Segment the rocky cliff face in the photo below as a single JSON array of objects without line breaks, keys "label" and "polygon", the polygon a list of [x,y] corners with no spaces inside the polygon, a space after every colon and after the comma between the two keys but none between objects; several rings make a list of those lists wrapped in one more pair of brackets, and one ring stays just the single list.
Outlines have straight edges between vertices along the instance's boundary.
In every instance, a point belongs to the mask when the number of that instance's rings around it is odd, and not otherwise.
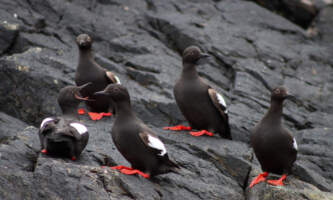
[{"label": "rocky cliff face", "polygon": [[[216,1],[210,0],[62,0],[2,0],[0,4],[0,193],[0,199],[216,199],[298,199],[333,199],[333,37],[333,10],[328,1],[314,1],[315,13],[304,14],[311,23],[296,25],[298,21],[288,18],[288,12],[280,16],[280,10],[259,1],[229,0]],[[73,80],[78,58],[78,51],[75,44],[75,37],[81,33],[88,33],[94,40],[93,46],[97,62],[118,75],[129,90],[134,108],[139,117],[155,130],[166,144],[171,157],[183,167],[183,174],[167,174],[148,180],[134,176],[126,176],[107,168],[101,168],[102,165],[128,164],[117,151],[111,139],[110,132],[113,119],[105,118],[97,122],[90,121],[86,115],[80,118],[89,128],[90,140],[86,149],[77,161],[41,156],[37,132],[40,123],[44,117],[60,113],[56,100],[58,90],[67,85],[74,84]],[[185,133],[163,131],[161,127],[185,122],[174,101],[172,90],[181,70],[181,51],[189,45],[198,45],[212,56],[208,63],[199,67],[200,75],[225,96],[229,108],[231,129],[234,141],[223,140],[219,136],[194,138]],[[285,187],[273,187],[266,184],[260,184],[249,190],[248,183],[261,169],[248,143],[250,130],[264,114],[269,104],[270,88],[283,84],[297,97],[297,101],[285,102],[284,123],[294,134],[299,145],[299,155],[292,174],[287,178]],[[269,7],[270,11],[262,6]]]}]

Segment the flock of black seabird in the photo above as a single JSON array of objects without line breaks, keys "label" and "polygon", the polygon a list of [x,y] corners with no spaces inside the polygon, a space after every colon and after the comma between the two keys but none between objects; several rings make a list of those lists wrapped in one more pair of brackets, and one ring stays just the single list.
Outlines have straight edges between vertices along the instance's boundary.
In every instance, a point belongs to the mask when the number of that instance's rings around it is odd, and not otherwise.
[{"label": "flock of black seabird", "polygon": [[[41,153],[51,155],[66,157],[76,160],[88,143],[89,137],[88,128],[78,120],[78,114],[85,114],[84,110],[77,108],[81,102],[85,102],[91,120],[98,120],[105,116],[115,115],[115,120],[112,129],[112,139],[118,150],[131,165],[131,167],[121,166],[122,165],[110,167],[124,174],[137,174],[145,178],[170,172],[181,173],[180,167],[173,161],[169,159],[166,147],[156,134],[136,116],[131,107],[130,96],[125,86],[121,85],[120,79],[113,73],[101,67],[95,62],[92,51],[92,38],[86,34],[81,34],[75,39],[79,49],[79,61],[75,76],[75,82],[77,86],[67,86],[59,91],[58,102],[63,114],[56,117],[49,117],[43,120],[40,126],[39,135],[41,146]],[[177,125],[172,127],[163,127],[167,130],[188,130],[191,135],[196,136],[206,135],[211,136],[215,133],[226,139],[232,139],[229,123],[228,109],[222,94],[220,94],[205,82],[198,74],[196,67],[200,60],[204,59],[210,55],[203,53],[197,46],[190,46],[184,50],[182,57],[183,66],[181,75],[174,87],[174,94],[177,105],[188,122],[190,126]],[[251,134],[251,144],[263,170],[251,183],[250,187],[265,180],[269,172],[282,175],[279,180],[268,180],[267,183],[274,185],[283,185],[283,181],[289,173],[297,155],[297,143],[288,130],[282,127],[281,120],[284,100],[292,97],[284,87],[278,87],[272,90],[270,107],[261,121],[256,125]]]}]

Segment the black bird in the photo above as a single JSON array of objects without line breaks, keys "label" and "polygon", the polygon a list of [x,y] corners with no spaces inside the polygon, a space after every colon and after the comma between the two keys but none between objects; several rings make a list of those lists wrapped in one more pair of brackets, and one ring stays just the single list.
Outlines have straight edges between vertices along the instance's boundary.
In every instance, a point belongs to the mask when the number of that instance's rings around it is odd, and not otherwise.
[{"label": "black bird", "polygon": [[89,110],[95,113],[90,113],[91,118],[94,120],[100,119],[98,113],[108,113],[112,108],[112,103],[111,106],[107,98],[103,96],[95,96],[94,93],[103,90],[109,83],[116,83],[120,84],[120,80],[116,75],[109,71],[103,68],[95,62],[92,52],[92,40],[90,36],[86,34],[81,34],[75,39],[79,49],[79,60],[75,76],[75,83],[79,86],[89,82],[93,83],[88,87],[84,88],[81,92],[82,95],[90,99],[94,99],[96,101],[86,101],[86,104]]},{"label": "black bird", "polygon": [[297,155],[297,144],[295,138],[293,138],[290,132],[282,126],[281,122],[283,106],[283,100],[290,98],[294,98],[293,96],[288,94],[287,89],[283,87],[278,87],[272,90],[271,99],[271,103],[270,107],[268,111],[263,118],[255,127],[252,132],[251,137],[251,144],[254,150],[256,156],[260,163],[261,167],[264,172],[260,174],[251,182],[250,187],[252,187],[256,184],[260,182],[265,181],[265,178],[269,173],[282,174],[281,178],[277,180],[268,180],[267,183],[274,185],[283,185],[283,181],[291,170],[292,166],[296,159]]},{"label": "black bird", "polygon": [[[129,93],[126,88],[118,84],[110,84],[103,90],[94,94],[97,95],[105,96],[115,103],[116,111],[116,118],[112,128],[112,139],[117,148],[120,152],[131,165],[132,169],[131,168],[120,166],[114,167],[114,169],[122,169],[121,172],[127,174],[132,174],[139,171],[147,173],[146,174],[138,173],[146,177],[153,176],[170,172],[178,172],[174,169],[178,168],[178,165],[171,161],[168,156],[165,146],[155,133],[138,118],[132,110]],[[135,168],[134,172],[131,170]]]},{"label": "black bird", "polygon": [[73,161],[79,156],[87,144],[89,139],[89,134],[87,128],[82,124],[78,120],[76,115],[76,110],[80,102],[88,99],[81,97],[80,92],[83,89],[89,86],[92,83],[88,83],[79,87],[75,86],[68,86],[60,90],[58,98],[58,103],[64,115],[57,117],[51,117],[45,118],[42,122],[38,133],[41,145],[41,152],[45,154],[72,158]]},{"label": "black bird", "polygon": [[166,127],[163,129],[178,130],[187,130],[196,129],[202,131],[196,132],[190,132],[193,136],[198,136],[203,134],[212,135],[211,131],[219,133],[221,137],[231,139],[231,136],[229,124],[228,110],[224,99],[222,95],[218,93],[200,78],[196,69],[196,67],[201,59],[209,56],[201,52],[199,48],[195,46],[190,46],[183,51],[183,68],[181,76],[174,88],[174,94],[178,107],[190,125],[190,127],[179,126],[171,127]]}]

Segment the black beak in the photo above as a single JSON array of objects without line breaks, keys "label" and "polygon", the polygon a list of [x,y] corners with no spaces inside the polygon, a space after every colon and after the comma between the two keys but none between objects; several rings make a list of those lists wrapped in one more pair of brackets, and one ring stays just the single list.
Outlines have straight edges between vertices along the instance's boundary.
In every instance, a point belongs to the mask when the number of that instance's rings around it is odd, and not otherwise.
[{"label": "black beak", "polygon": [[295,96],[291,94],[287,94],[285,98],[293,101],[297,101],[296,97]]},{"label": "black beak", "polygon": [[80,93],[80,91],[90,85],[92,85],[92,83],[90,82],[87,83],[77,87],[79,89],[75,91],[74,96],[77,100],[84,101],[96,101],[92,99],[90,99],[87,97],[82,97]]},{"label": "black beak", "polygon": [[88,86],[92,85],[92,83],[90,82],[87,83],[80,86],[77,87],[79,87],[79,91],[80,91]]},{"label": "black beak", "polygon": [[104,95],[104,96],[108,94],[104,91],[98,91],[100,92],[96,92],[93,94],[97,96],[100,95]]},{"label": "black beak", "polygon": [[200,58],[206,58],[210,57],[210,55],[205,53],[201,53],[200,56]]}]

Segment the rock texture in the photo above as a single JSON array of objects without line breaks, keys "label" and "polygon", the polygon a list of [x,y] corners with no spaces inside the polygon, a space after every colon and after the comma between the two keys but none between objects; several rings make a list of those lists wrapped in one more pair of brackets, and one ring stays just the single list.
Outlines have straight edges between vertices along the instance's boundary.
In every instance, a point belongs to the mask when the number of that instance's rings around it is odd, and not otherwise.
[{"label": "rock texture", "polygon": [[[313,34],[283,17],[251,1],[235,0],[214,1],[162,0],[70,0],[3,0],[0,4],[0,187],[0,199],[236,199],[333,199],[333,103],[333,52],[331,32],[332,8],[323,4],[316,6],[316,14],[311,19],[311,29],[318,33]],[[88,146],[77,161],[41,156],[37,132],[40,123],[44,117],[59,114],[60,110],[56,103],[57,94],[62,87],[72,84],[78,57],[74,37],[81,33],[89,33],[93,39],[96,60],[102,66],[116,73],[130,92],[133,106],[139,117],[155,130],[165,143],[171,157],[182,166],[182,173],[163,175],[150,180],[134,176],[126,176],[101,165],[128,164],[116,150],[110,135],[113,118],[104,118],[98,122],[89,121],[87,116],[81,116],[81,120],[88,126],[91,136]],[[188,45],[198,45],[212,56],[208,63],[199,67],[199,74],[225,96],[229,109],[231,130],[234,141],[227,141],[217,136],[194,138],[185,133],[163,131],[161,127],[185,122],[174,101],[172,90],[181,70],[181,53]],[[272,187],[262,183],[249,190],[248,183],[259,172],[260,168],[248,143],[251,128],[261,119],[269,105],[270,88],[284,84],[298,99],[284,104],[284,123],[296,136],[299,147],[299,154],[292,175],[287,178],[286,187]]]}]

